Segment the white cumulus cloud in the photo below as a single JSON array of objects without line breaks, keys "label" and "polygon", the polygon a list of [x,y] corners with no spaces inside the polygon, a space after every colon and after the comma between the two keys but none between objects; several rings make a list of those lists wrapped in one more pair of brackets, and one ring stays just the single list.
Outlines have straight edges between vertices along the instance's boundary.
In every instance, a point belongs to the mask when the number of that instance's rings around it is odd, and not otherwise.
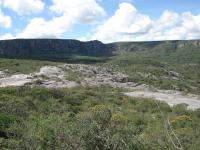
[{"label": "white cumulus cloud", "polygon": [[14,11],[19,15],[26,15],[37,14],[43,11],[44,9],[45,3],[41,0],[2,0],[3,7],[5,7]]},{"label": "white cumulus cloud", "polygon": [[28,24],[22,32],[17,35],[17,37],[24,38],[58,38],[64,33],[71,30],[73,26],[77,23],[93,23],[97,21],[106,14],[103,8],[94,0],[72,0],[74,1],[68,0],[52,0],[52,5],[50,6],[50,10],[58,15],[49,20],[45,20],[44,18],[33,18]]},{"label": "white cumulus cloud", "polygon": [[49,21],[47,21],[42,18],[36,18],[32,19],[23,31],[17,35],[17,37],[22,38],[56,38],[61,36],[62,34],[63,33],[71,29],[72,24],[73,26],[74,21],[70,18],[67,17],[63,15],[64,16],[58,17],[56,17]]},{"label": "white cumulus cloud", "polygon": [[140,41],[163,40],[174,40],[189,39],[193,39],[200,38],[200,15],[194,15],[189,12],[185,12],[180,14],[172,11],[166,10],[163,12],[159,18],[155,20],[151,19],[148,15],[142,14],[130,3],[124,2],[119,5],[119,6],[114,15],[109,18],[102,24],[97,27],[92,39],[96,39],[101,40],[105,42],[120,41]]},{"label": "white cumulus cloud", "polygon": [[64,14],[69,17],[71,17],[78,21],[82,23],[90,23],[98,21],[98,19],[105,15],[106,13],[102,7],[95,1],[97,0],[52,0],[53,4],[54,5],[50,6],[50,10],[56,13],[60,14]]},{"label": "white cumulus cloud", "polygon": [[3,13],[1,10],[1,7],[0,10],[0,29],[2,27],[7,28],[11,27],[12,21],[11,17],[4,14]]},{"label": "white cumulus cloud", "polygon": [[146,15],[140,14],[134,6],[128,3],[124,2],[119,5],[119,9],[116,11],[114,15],[110,17],[110,18],[97,28],[97,31],[93,37],[93,38],[97,38],[102,40],[105,41],[113,41],[116,39],[125,38],[131,36],[131,34],[138,34],[147,32],[151,27],[152,26],[152,22],[150,18]]}]

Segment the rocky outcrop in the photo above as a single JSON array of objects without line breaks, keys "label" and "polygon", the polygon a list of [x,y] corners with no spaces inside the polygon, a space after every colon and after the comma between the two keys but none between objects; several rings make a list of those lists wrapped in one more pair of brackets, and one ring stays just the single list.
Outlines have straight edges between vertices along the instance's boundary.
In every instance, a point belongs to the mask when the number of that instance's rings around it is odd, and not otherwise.
[{"label": "rocky outcrop", "polygon": [[99,41],[93,41],[83,42],[76,40],[71,40],[51,39],[18,39],[14,40],[6,40],[0,41],[0,56],[5,57],[24,57],[39,56],[43,56],[48,55],[46,56],[52,55],[56,56],[57,55],[68,55],[72,54],[89,55],[106,55],[110,54],[109,50],[107,49],[106,45],[105,45]]},{"label": "rocky outcrop", "polygon": [[129,82],[129,78],[127,75],[120,72],[116,72],[109,68],[105,67],[91,65],[75,64],[67,64],[63,67],[66,72],[70,72],[68,71],[71,70],[77,74],[81,77],[81,82],[80,80],[81,85],[86,85],[86,86],[90,85],[94,86],[103,85],[108,85],[115,88],[136,89],[137,83],[131,82]]},{"label": "rocky outcrop", "polygon": [[[91,65],[75,64],[64,64],[66,65],[52,66],[43,66],[40,70],[40,71],[35,73],[29,74],[19,74],[9,75],[2,71],[1,70],[2,78],[0,75],[0,87],[17,86],[23,86],[27,85],[36,86],[40,86],[50,88],[69,88],[80,85],[87,86],[109,85],[113,87],[118,88],[132,89],[136,87],[137,85],[136,83],[130,82],[128,80],[128,76],[122,73],[113,71],[109,68]],[[75,77],[73,76],[76,75]]]}]

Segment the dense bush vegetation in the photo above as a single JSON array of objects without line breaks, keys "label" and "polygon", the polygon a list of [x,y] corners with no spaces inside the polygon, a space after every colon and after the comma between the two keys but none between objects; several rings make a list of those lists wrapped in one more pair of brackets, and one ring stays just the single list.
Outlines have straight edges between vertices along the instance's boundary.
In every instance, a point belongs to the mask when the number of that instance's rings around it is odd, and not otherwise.
[{"label": "dense bush vegetation", "polygon": [[[0,88],[0,145],[1,149],[18,149],[22,150],[33,149],[43,149],[86,149],[90,150],[97,149],[172,149],[174,148],[167,135],[164,125],[168,117],[175,133],[176,133],[182,144],[187,149],[197,149],[200,145],[200,110],[189,111],[182,105],[172,108],[164,103],[158,103],[164,115],[162,114],[153,100],[130,98],[122,95],[120,90],[105,86],[103,87],[79,87],[71,89],[56,89],[34,88],[22,87],[24,88]],[[171,137],[175,140],[175,137]]]}]

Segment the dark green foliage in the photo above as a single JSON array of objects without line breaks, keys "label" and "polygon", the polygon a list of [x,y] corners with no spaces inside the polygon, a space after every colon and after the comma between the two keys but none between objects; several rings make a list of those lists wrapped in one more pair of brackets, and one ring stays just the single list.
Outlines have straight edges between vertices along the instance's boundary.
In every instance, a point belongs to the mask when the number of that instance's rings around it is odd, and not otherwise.
[{"label": "dark green foliage", "polygon": [[[21,150],[50,149],[109,149],[174,149],[166,134],[163,117],[154,101],[150,100],[135,98],[130,98],[122,95],[120,90],[105,86],[101,87],[78,87],[71,89],[56,89],[34,88],[0,88],[1,95],[0,104],[0,143],[1,149],[23,149]],[[164,103],[159,103],[160,107],[164,114],[164,120],[169,117],[172,127],[183,144],[186,149],[197,149],[199,145],[200,136],[200,131],[199,122],[200,124],[199,110],[193,111],[189,111],[182,105],[172,108]]]}]

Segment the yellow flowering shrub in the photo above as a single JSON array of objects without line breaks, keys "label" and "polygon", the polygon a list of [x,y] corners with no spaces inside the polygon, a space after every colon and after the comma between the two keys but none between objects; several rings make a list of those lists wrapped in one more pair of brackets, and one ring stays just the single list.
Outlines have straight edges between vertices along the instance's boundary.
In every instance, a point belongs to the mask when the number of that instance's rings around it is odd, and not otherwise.
[{"label": "yellow flowering shrub", "polygon": [[192,121],[192,118],[190,116],[184,115],[180,115],[182,116],[177,116],[171,119],[170,118],[170,123],[174,123],[182,121]]},{"label": "yellow flowering shrub", "polygon": [[124,116],[120,114],[113,114],[111,118],[111,121],[115,124],[123,124],[127,122],[127,118]]}]

